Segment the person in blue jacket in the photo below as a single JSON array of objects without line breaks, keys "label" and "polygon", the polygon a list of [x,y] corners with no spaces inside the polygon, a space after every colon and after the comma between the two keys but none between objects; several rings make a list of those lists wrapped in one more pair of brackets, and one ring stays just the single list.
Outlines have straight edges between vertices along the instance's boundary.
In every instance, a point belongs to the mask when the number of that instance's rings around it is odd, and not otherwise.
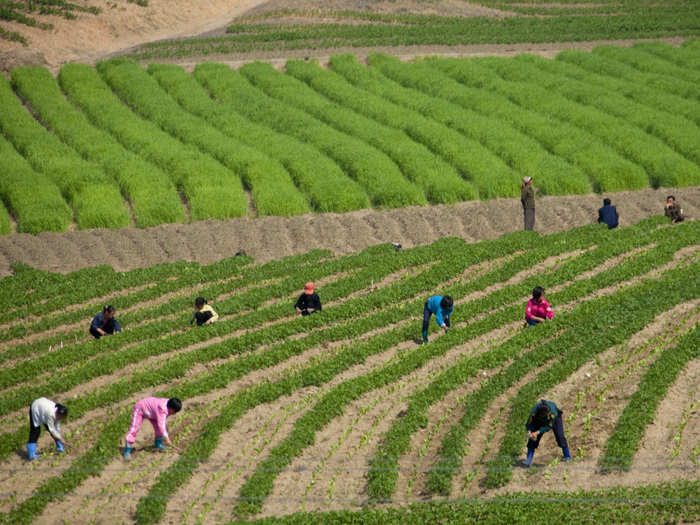
[{"label": "person in blue jacket", "polygon": [[424,344],[428,342],[428,333],[429,323],[431,315],[435,315],[436,323],[447,332],[450,327],[450,316],[453,311],[453,299],[449,296],[440,296],[436,295],[429,298],[425,304],[423,318],[422,335]]},{"label": "person in blue jacket", "polygon": [[103,308],[102,312],[98,313],[92,320],[89,331],[94,338],[98,339],[106,335],[111,335],[120,332],[122,328],[119,322],[114,317],[116,309],[112,305],[108,305]]},{"label": "person in blue jacket", "polygon": [[524,467],[529,468],[532,462],[535,452],[544,433],[553,430],[557,445],[562,448],[563,454],[563,461],[567,462],[571,460],[569,448],[564,432],[562,418],[563,413],[553,402],[542,399],[532,409],[525,427],[528,432],[527,456],[523,463]]},{"label": "person in blue jacket", "polygon": [[605,198],[603,202],[604,205],[598,211],[598,223],[603,223],[607,224],[609,230],[618,227],[619,215],[617,211],[615,206],[611,205],[611,201],[609,198]]}]

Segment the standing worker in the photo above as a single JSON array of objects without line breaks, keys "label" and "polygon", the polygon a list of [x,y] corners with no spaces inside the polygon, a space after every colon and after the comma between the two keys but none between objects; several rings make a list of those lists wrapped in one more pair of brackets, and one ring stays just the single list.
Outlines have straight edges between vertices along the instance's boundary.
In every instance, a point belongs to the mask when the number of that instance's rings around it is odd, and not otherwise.
[{"label": "standing worker", "polygon": [[535,208],[534,189],[532,186],[532,177],[527,176],[522,179],[521,192],[521,201],[524,213],[524,230],[534,230],[535,216]]},{"label": "standing worker", "polygon": [[103,308],[102,312],[98,313],[93,319],[89,331],[97,339],[98,339],[105,335],[111,335],[120,332],[122,328],[119,322],[114,317],[116,309],[112,305],[108,305]]},{"label": "standing worker", "polygon": [[664,212],[666,216],[670,218],[673,225],[684,220],[683,214],[679,204],[676,201],[674,195],[668,195],[666,204]]},{"label": "standing worker", "polygon": [[64,405],[58,404],[44,397],[36,399],[31,405],[29,413],[30,417],[30,429],[29,438],[26,448],[29,461],[41,456],[36,452],[38,439],[41,431],[41,425],[44,425],[47,430],[55,441],[56,449],[59,453],[64,453],[67,443],[60,432],[60,422],[64,420],[67,416],[68,410]]},{"label": "standing worker", "polygon": [[562,418],[563,413],[552,401],[540,400],[532,409],[525,427],[528,432],[527,456],[523,463],[526,468],[530,468],[534,454],[544,433],[553,429],[557,445],[563,450],[563,461],[568,462],[571,458],[567,442],[564,433]]},{"label": "standing worker", "polygon": [[619,215],[617,211],[615,206],[611,205],[611,201],[608,197],[603,200],[603,207],[599,208],[598,213],[598,223],[605,223],[608,227],[608,229],[612,229],[617,227],[619,222]]},{"label": "standing worker", "polygon": [[423,317],[422,333],[423,343],[428,343],[428,331],[430,318],[434,313],[436,322],[446,333],[450,327],[450,316],[454,309],[453,300],[450,296],[441,296],[437,295],[429,298],[425,303]]},{"label": "standing worker", "polygon": [[196,297],[194,305],[194,312],[190,321],[190,326],[195,320],[198,326],[212,324],[218,320],[219,316],[203,297]]},{"label": "standing worker", "polygon": [[528,301],[526,309],[526,314],[525,318],[528,326],[533,326],[537,324],[553,318],[554,314],[547,300],[543,297],[544,291],[543,287],[538,286],[533,289],[532,298]]},{"label": "standing worker", "polygon": [[303,316],[305,316],[322,311],[322,307],[320,299],[318,295],[315,291],[313,282],[307,282],[305,285],[304,290],[298,299],[295,305],[295,310]]},{"label": "standing worker", "polygon": [[156,449],[160,451],[167,450],[163,443],[168,446],[173,446],[168,434],[166,424],[166,418],[180,411],[182,406],[180,399],[176,398],[163,398],[149,397],[136,402],[132,410],[132,417],[130,427],[125,438],[125,447],[123,455],[124,459],[128,458],[133,450],[133,445],[144,418],[148,419],[151,423],[155,432],[155,439],[154,444]]}]

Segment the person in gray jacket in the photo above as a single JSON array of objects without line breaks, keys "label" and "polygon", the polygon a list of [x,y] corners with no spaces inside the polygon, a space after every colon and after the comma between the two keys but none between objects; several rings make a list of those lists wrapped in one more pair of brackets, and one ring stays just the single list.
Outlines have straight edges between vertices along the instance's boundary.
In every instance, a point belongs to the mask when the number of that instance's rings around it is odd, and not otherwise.
[{"label": "person in gray jacket", "polygon": [[522,179],[521,192],[521,201],[524,213],[524,230],[534,230],[535,216],[535,206],[534,189],[532,186],[532,177],[527,176]]}]

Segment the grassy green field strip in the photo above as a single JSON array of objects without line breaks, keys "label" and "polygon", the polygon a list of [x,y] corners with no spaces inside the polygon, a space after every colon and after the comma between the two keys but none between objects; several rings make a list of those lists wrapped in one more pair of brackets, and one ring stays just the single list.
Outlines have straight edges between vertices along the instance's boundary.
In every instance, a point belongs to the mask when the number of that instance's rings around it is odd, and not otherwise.
[{"label": "grassy green field strip", "polygon": [[479,165],[472,161],[472,157],[492,162],[482,167],[482,174],[494,171],[500,175],[510,172],[500,160],[490,155],[478,144],[460,137],[450,136],[450,130],[423,119],[420,115],[407,115],[387,101],[361,92],[330,71],[322,70],[319,66],[301,61],[288,61],[285,75],[261,63],[243,66],[240,70],[249,80],[270,95],[302,109],[337,129],[358,137],[382,150],[398,164],[404,174],[420,186],[431,202],[449,203],[479,198],[476,188],[461,177],[460,172],[472,180]]},{"label": "grassy green field strip", "polygon": [[[380,447],[369,475],[369,491],[372,498],[383,499],[389,498],[395,490],[398,473],[398,459],[406,450],[410,442],[410,437],[426,419],[426,413],[430,406],[441,399],[451,390],[459,386],[479,368],[473,369],[471,364],[467,362],[450,370],[423,391],[414,394],[415,400],[410,403],[406,415],[395,422]],[[547,296],[553,304],[563,304],[592,293],[597,290],[642,274],[655,267],[662,261],[667,261],[681,245],[672,242],[672,246],[651,250],[641,257],[621,263],[614,269],[608,270],[588,279],[576,281],[561,291]],[[581,313],[565,313],[558,316],[557,323],[543,327],[543,333],[539,335],[530,330],[520,334],[502,346],[506,348],[515,344],[518,348],[531,346],[533,336],[544,339],[548,333],[557,331],[561,325],[576,326],[584,322],[577,317],[589,315],[584,308]],[[437,470],[442,478],[446,477],[446,464],[450,464],[452,469],[459,468],[464,451],[462,445],[466,431],[461,423],[451,429],[452,438],[459,444],[458,455],[454,453],[455,446],[442,445],[448,459]],[[548,289],[559,282],[563,273],[564,282],[574,276],[579,260],[569,268],[563,267],[553,274],[538,275],[538,281]],[[491,400],[499,395],[502,390],[485,390]],[[436,481],[436,486],[443,487],[449,492],[445,479]],[[501,385],[503,389],[518,380],[520,376],[512,378],[508,384]],[[504,379],[499,375],[489,381],[497,384]],[[578,331],[570,343],[581,340]],[[563,333],[555,342],[567,340],[567,336]],[[478,399],[483,393],[478,392],[470,396]],[[505,354],[505,359],[512,357],[511,351]],[[476,425],[478,420],[469,422]]]},{"label": "grassy green field strip", "polygon": [[597,13],[572,14],[567,10],[553,16],[479,17],[442,17],[430,15],[405,15],[400,23],[363,23],[359,16],[345,23],[329,23],[281,24],[277,22],[233,25],[228,29],[234,36],[223,38],[210,38],[156,43],[143,46],[132,55],[140,60],[161,57],[177,57],[199,54],[276,50],[419,45],[445,45],[530,42],[581,41],[691,35],[696,35],[700,16],[691,1],[668,6],[638,9],[627,3],[622,12],[602,16]]},{"label": "grassy green field strip", "polygon": [[[12,233],[12,224],[10,214],[10,206],[3,201],[3,197],[8,194],[3,192],[2,188],[0,188],[0,235],[3,235]],[[0,140],[2,140],[1,136]]]},{"label": "grassy green field strip", "polygon": [[[520,454],[524,445],[522,435],[523,425],[532,406],[544,393],[563,381],[589,360],[609,347],[624,342],[631,334],[640,330],[667,308],[696,297],[698,293],[698,286],[689,285],[687,278],[688,272],[698,271],[700,265],[696,263],[692,267],[668,271],[662,279],[634,287],[630,291],[631,297],[624,301],[617,301],[617,305],[593,322],[591,328],[608,325],[613,327],[610,333],[599,338],[588,339],[577,352],[567,353],[566,358],[556,363],[519,391],[516,397],[506,425],[505,435],[495,458],[488,463],[485,486],[493,488],[505,485],[512,477],[512,468],[515,460]],[[671,294],[663,304],[655,299],[661,293]]]},{"label": "grassy green field strip", "polygon": [[99,63],[98,70],[103,78],[121,99],[143,117],[153,122],[177,139],[210,155],[233,172],[239,174],[246,186],[251,192],[254,205],[258,214],[287,216],[308,213],[311,209],[306,198],[295,186],[290,175],[281,164],[258,150],[222,133],[204,120],[183,110],[142,67],[133,62],[120,59]]},{"label": "grassy green field strip", "polygon": [[541,87],[541,79],[544,75],[538,68],[528,65],[526,61],[495,58],[477,59],[478,65],[503,79],[504,83],[498,81],[490,82],[498,91],[523,107],[531,108],[546,117],[561,119],[581,128],[608,144],[630,160],[645,168],[654,186],[688,186],[700,183],[700,168],[694,163],[681,156],[657,138],[634,126],[622,119],[611,116],[595,108],[581,104],[558,94],[546,86]]},{"label": "grassy green field strip", "polygon": [[564,524],[577,524],[592,521],[603,524],[628,523],[692,522],[700,518],[700,483],[696,480],[681,480],[672,482],[644,486],[569,492],[517,492],[491,497],[482,497],[450,501],[421,502],[393,508],[364,508],[360,510],[345,510],[325,512],[302,512],[280,517],[271,517],[248,521],[232,520],[231,525],[249,524],[262,525],[339,525],[343,524],[384,525],[423,525],[429,523],[534,523],[546,516],[553,521]]},{"label": "grassy green field strip", "polygon": [[663,42],[641,42],[632,46],[636,49],[646,52],[673,63],[678,67],[691,69],[700,70],[700,53],[691,47],[677,46],[672,46]]},{"label": "grassy green field strip", "polygon": [[191,75],[185,73],[180,66],[151,64],[147,70],[171,96],[187,111],[202,118],[226,135],[244,142],[250,146],[258,148],[266,154],[282,163],[293,178],[297,186],[307,197],[316,211],[340,213],[370,207],[369,198],[359,184],[347,176],[334,161],[314,147],[285,134],[277,132],[268,127],[256,123],[234,110],[231,106],[217,103]]},{"label": "grassy green field strip", "polygon": [[[410,65],[403,64],[396,59],[383,55],[370,55],[369,60],[371,65],[396,82],[446,100],[494,119],[502,120],[538,142],[543,148],[577,166],[590,178],[596,191],[611,191],[629,189],[627,181],[648,180],[643,169],[621,157],[615,152],[578,128],[557,120],[553,121],[511,102],[480,78],[474,60],[432,60]],[[542,176],[538,183],[544,194],[558,193],[559,181]]]},{"label": "grassy green field strip", "polygon": [[0,80],[0,105],[4,108],[0,115],[0,130],[14,146],[30,163],[34,169],[44,174],[59,187],[64,198],[70,203],[79,228],[106,227],[116,228],[129,226],[130,222],[129,212],[116,184],[95,164],[87,162],[39,124],[22,105],[12,91],[9,80],[3,76]]},{"label": "grassy green field strip", "polygon": [[678,76],[681,68],[677,68],[661,60],[657,60],[645,53],[633,48],[626,49],[623,54],[618,48],[611,46],[599,46],[594,49],[593,53],[611,60],[622,67],[621,74],[627,77],[625,65],[631,69],[631,75],[637,78],[662,78],[663,86],[671,92],[696,102],[700,95],[700,89],[696,82],[691,82],[683,78],[682,74]]},{"label": "grassy green field strip", "polygon": [[71,102],[77,106],[95,126],[111,134],[128,150],[154,163],[170,176],[177,187],[185,196],[192,220],[215,218],[222,219],[245,216],[247,209],[247,200],[239,177],[211,157],[190,146],[186,146],[163,131],[156,125],[137,116],[122,103],[102,80],[95,69],[86,65],[69,64],[62,67],[58,77],[59,83]]},{"label": "grassy green field strip", "polygon": [[630,99],[661,110],[684,117],[698,125],[700,121],[700,107],[695,100],[687,98],[684,90],[679,90],[673,80],[664,76],[647,74],[638,71],[630,66],[607,57],[600,53],[593,53],[574,50],[568,50],[559,53],[555,59],[576,65],[583,69],[588,74],[581,74],[583,80],[589,79],[591,74],[606,76],[606,83],[614,82],[617,91]]},{"label": "grassy green field strip", "polygon": [[124,149],[115,139],[103,131],[95,128],[82,113],[66,101],[55,79],[46,69],[34,66],[14,68],[12,72],[12,84],[22,98],[30,104],[32,109],[44,125],[58,135],[60,139],[88,160],[99,165],[118,182],[122,192],[131,202],[136,223],[140,227],[147,227],[165,223],[185,221],[185,212],[176,189],[169,177],[158,168]]},{"label": "grassy green field strip", "polygon": [[697,326],[682,338],[675,347],[667,348],[651,365],[639,383],[636,391],[623,411],[613,432],[605,443],[605,454],[600,461],[600,465],[605,470],[620,469],[629,470],[635,454],[646,431],[646,427],[653,423],[658,406],[686,364],[700,355],[700,330]]},{"label": "grassy green field strip", "polygon": [[[598,83],[605,78],[597,75],[596,82],[578,82],[569,78],[565,71],[567,64],[562,61],[549,60],[533,55],[523,55],[514,60],[519,63],[527,63],[529,67],[523,67],[514,75],[521,81],[533,83],[550,91],[558,92],[569,100],[594,107],[610,115],[618,118],[661,140],[676,152],[697,165],[700,160],[700,131],[693,122],[678,116],[651,109],[628,99],[623,95],[616,93],[614,85],[607,85]],[[578,69],[572,66],[573,71]]]},{"label": "grassy green field strip", "polygon": [[[465,136],[481,143],[494,154],[500,157],[515,171],[527,175],[553,180],[544,187],[553,190],[557,181],[561,193],[590,193],[592,188],[586,176],[581,170],[562,159],[549,153],[536,141],[517,130],[504,121],[490,118],[436,96],[431,96],[415,89],[407,88],[383,75],[375,68],[362,66],[354,55],[345,54],[332,56],[329,64],[332,70],[341,75],[354,85],[379,97],[384,98],[454,129]],[[517,196],[518,185],[507,179],[481,176],[474,181],[482,198],[490,198],[498,196]]]},{"label": "grassy green field strip", "polygon": [[[646,52],[643,48],[637,47],[632,47],[624,56],[615,52],[610,52],[610,54],[614,59],[628,64],[641,71],[663,76],[670,78],[680,85],[687,84],[687,95],[700,100],[700,87],[697,86],[700,81],[700,72],[696,71],[692,68],[688,68],[680,67],[664,59],[658,57],[651,53]],[[605,47],[595,49],[605,55],[610,51]]]},{"label": "grassy green field strip", "polygon": [[195,77],[218,100],[254,121],[313,145],[336,162],[365,189],[374,205],[392,208],[414,204],[423,204],[427,202],[421,189],[405,179],[394,162],[381,152],[356,138],[340,132],[299,110],[272,98],[250,84],[244,76],[225,65],[206,63],[195,67]]},{"label": "grassy green field strip", "polygon": [[[17,222],[17,232],[35,234],[44,231],[65,231],[71,223],[72,217],[72,212],[62,195],[57,185],[46,175],[35,170],[0,133],[0,156],[3,160],[0,169],[0,198]],[[2,234],[10,234],[10,225],[8,221],[3,227]]]}]

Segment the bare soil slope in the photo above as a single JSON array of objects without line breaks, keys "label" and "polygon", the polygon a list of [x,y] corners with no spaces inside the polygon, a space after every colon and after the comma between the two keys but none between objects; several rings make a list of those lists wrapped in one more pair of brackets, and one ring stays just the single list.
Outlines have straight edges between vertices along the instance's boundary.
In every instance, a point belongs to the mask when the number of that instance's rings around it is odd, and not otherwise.
[{"label": "bare soil slope", "polygon": [[[196,261],[205,265],[243,251],[260,262],[309,251],[316,248],[329,249],[338,254],[354,252],[371,245],[386,242],[397,242],[407,247],[428,243],[445,236],[462,237],[469,242],[497,237],[522,228],[522,209],[518,199],[496,199],[489,201],[470,201],[451,206],[442,205],[391,210],[363,210],[345,214],[312,214],[290,218],[274,217],[220,221],[209,220],[190,224],[168,224],[147,229],[89,230],[61,233],[43,233],[39,235],[18,234],[0,237],[0,277],[11,274],[11,263],[22,262],[43,270],[67,272],[93,266],[107,264],[120,271],[180,260]],[[537,201],[536,230],[541,233],[551,233],[594,222],[603,199],[598,195],[559,197],[543,197]],[[662,213],[665,197],[671,190],[664,189],[623,192],[610,195],[620,214],[621,225],[628,225],[649,216]],[[672,189],[690,220],[700,216],[700,187]]]}]

